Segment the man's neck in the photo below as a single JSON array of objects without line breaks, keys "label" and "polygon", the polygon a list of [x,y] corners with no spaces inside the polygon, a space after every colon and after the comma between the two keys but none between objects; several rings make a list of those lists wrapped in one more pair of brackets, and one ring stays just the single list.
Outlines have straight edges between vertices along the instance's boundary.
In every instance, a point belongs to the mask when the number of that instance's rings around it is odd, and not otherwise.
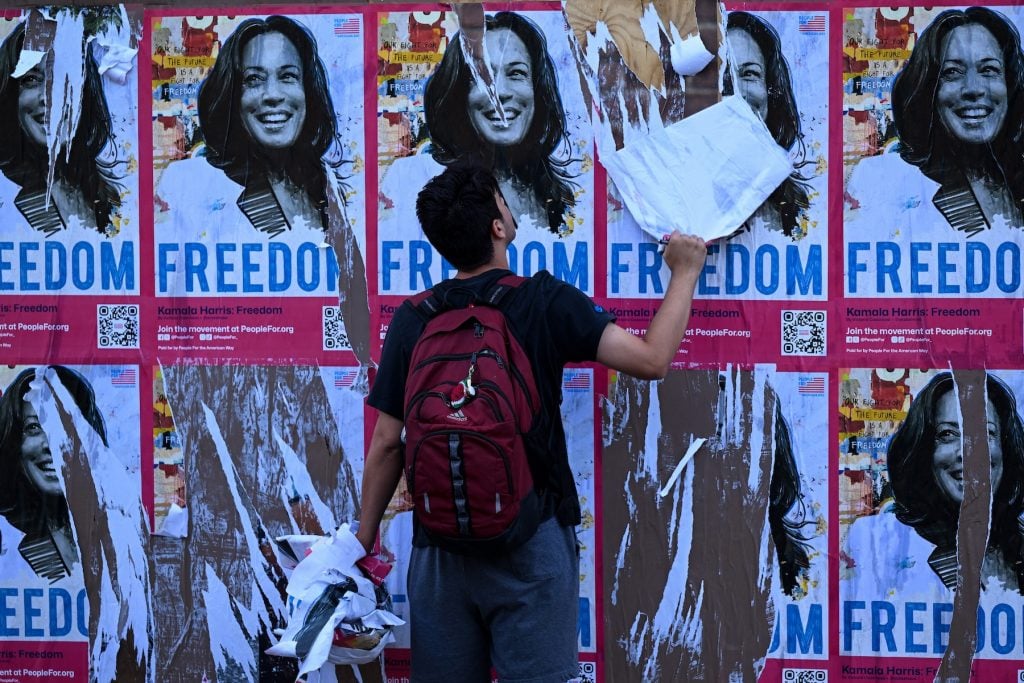
[{"label": "man's neck", "polygon": [[454,279],[468,279],[482,274],[490,270],[499,269],[508,270],[509,266],[507,256],[503,253],[500,258],[497,255],[488,262],[476,268],[468,270],[458,270]]}]

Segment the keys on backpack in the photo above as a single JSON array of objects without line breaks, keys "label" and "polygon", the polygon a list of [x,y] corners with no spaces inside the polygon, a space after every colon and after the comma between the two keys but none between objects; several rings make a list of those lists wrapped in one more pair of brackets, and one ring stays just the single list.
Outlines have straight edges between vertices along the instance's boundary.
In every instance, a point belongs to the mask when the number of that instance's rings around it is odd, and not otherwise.
[{"label": "keys on backpack", "polygon": [[476,389],[472,383],[472,379],[476,366],[476,354],[473,354],[470,367],[466,378],[462,380],[454,386],[450,398],[450,407],[454,409],[459,409],[476,395]]}]

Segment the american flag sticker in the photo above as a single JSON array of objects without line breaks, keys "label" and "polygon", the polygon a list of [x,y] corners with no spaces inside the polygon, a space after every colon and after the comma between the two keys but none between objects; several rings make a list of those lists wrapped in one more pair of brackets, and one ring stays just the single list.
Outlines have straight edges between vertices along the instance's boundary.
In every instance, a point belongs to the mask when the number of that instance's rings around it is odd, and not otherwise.
[{"label": "american flag sticker", "polygon": [[822,374],[818,376],[802,375],[798,377],[798,393],[819,396],[825,395],[825,378]]},{"label": "american flag sticker", "polygon": [[112,368],[110,371],[111,385],[116,386],[135,387],[137,383],[137,370],[134,368]]},{"label": "american flag sticker", "polygon": [[361,22],[361,16],[353,16],[344,19],[340,18],[335,18],[333,31],[335,36],[357,36],[360,34]]},{"label": "american flag sticker", "polygon": [[353,386],[357,376],[357,370],[335,370],[334,373],[333,384],[335,388],[345,388]]},{"label": "american flag sticker", "polygon": [[591,377],[590,373],[581,371],[566,371],[563,375],[563,389],[567,391],[585,391],[591,389]]},{"label": "american flag sticker", "polygon": [[810,14],[806,15],[802,14],[798,16],[798,28],[799,32],[814,33],[824,33],[826,29],[826,18],[824,14]]}]

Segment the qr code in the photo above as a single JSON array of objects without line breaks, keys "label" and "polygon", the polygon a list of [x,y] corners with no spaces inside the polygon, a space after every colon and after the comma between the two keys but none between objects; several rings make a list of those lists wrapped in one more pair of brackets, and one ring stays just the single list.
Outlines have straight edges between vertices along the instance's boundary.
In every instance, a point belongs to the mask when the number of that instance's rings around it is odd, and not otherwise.
[{"label": "qr code", "polygon": [[782,315],[781,352],[783,356],[824,356],[826,352],[826,342],[827,326],[826,311],[792,310],[783,310]]},{"label": "qr code", "polygon": [[105,349],[139,349],[139,330],[140,326],[139,306],[132,304],[98,304],[97,309],[97,316],[98,348]]},{"label": "qr code", "polygon": [[351,350],[351,346],[343,320],[338,306],[323,306],[322,313],[323,350]]},{"label": "qr code", "polygon": [[800,669],[784,668],[782,672],[782,681],[785,683],[827,683],[828,679],[828,675],[827,670],[821,669]]},{"label": "qr code", "polygon": [[578,683],[596,683],[596,664],[592,662],[579,662],[579,675],[577,679]]}]

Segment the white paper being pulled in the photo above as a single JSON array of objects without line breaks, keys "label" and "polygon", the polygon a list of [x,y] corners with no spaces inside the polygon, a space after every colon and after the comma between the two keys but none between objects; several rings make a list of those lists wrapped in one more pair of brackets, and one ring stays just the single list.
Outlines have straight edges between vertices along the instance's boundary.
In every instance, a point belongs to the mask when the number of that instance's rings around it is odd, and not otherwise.
[{"label": "white paper being pulled", "polygon": [[790,174],[793,169],[787,154],[774,140],[765,125],[742,98],[733,96],[666,128],[653,128],[648,135],[632,137],[623,148],[610,154],[603,148],[601,160],[622,196],[628,209],[641,228],[652,236],[660,237],[673,229],[697,235],[708,241],[729,235],[739,228]]},{"label": "white paper being pulled", "polygon": [[288,625],[281,634],[281,640],[267,650],[267,654],[297,658],[300,662],[299,675],[303,676],[329,662],[337,664],[365,664],[376,659],[386,645],[394,639],[390,628],[405,623],[380,605],[375,587],[355,564],[366,554],[346,523],[334,534],[320,539],[291,571],[288,584]]}]

